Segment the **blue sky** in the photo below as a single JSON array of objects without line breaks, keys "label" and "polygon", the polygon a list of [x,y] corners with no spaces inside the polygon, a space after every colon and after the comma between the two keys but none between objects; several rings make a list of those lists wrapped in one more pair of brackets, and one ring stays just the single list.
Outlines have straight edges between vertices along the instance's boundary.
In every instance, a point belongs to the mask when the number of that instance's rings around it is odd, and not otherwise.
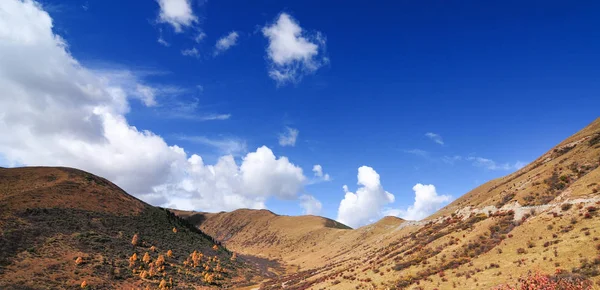
[{"label": "blue sky", "polygon": [[[184,148],[186,153],[200,155],[206,164],[214,164],[223,154],[232,153],[239,164],[246,154],[264,145],[302,169],[307,180],[296,195],[309,194],[322,203],[321,215],[339,219],[338,209],[344,196],[343,184],[353,193],[357,188],[357,169],[363,165],[373,168],[380,176],[381,186],[396,198],[378,206],[378,212],[403,212],[415,202],[414,184],[434,185],[438,195],[450,195],[454,198],[491,179],[505,175],[536,158],[598,117],[600,58],[599,3],[556,1],[473,1],[397,1],[366,4],[360,1],[335,2],[313,1],[190,1],[191,15],[197,20],[177,28],[177,22],[160,21],[161,6],[155,1],[44,1],[40,4],[53,20],[52,31],[68,42],[68,52],[85,67],[116,82],[129,78],[153,88],[155,105],[149,106],[139,99],[129,99],[130,110],[122,114],[129,124],[140,130],[148,130],[163,138],[166,143]],[[265,28],[274,26],[283,14],[303,30],[299,36],[318,47],[313,54],[303,54],[310,62],[295,61],[296,75],[292,81],[279,82],[269,75],[275,64],[269,53],[270,40],[265,33]],[[281,199],[271,195],[265,202],[266,207],[277,213],[295,215],[304,213],[296,198]],[[294,146],[281,146],[277,140],[289,127],[298,131]],[[311,170],[314,164],[320,164],[331,180],[316,182]],[[225,44],[226,49],[218,50],[215,43],[234,32],[236,40]],[[44,163],[12,158],[6,149],[2,155],[14,164]],[[49,164],[72,164],[63,160],[53,160]],[[183,55],[182,51],[195,49],[194,55]],[[370,216],[355,225],[381,216]],[[450,199],[434,204],[442,206]]]}]

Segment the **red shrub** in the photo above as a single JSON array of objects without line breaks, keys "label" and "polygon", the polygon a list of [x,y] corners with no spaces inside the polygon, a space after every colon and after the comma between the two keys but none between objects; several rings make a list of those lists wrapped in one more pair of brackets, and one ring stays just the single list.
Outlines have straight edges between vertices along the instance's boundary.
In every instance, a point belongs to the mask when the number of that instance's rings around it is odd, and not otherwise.
[{"label": "red shrub", "polygon": [[580,277],[569,274],[557,269],[557,274],[553,276],[538,273],[519,279],[519,285],[513,286],[507,284],[492,288],[495,290],[556,290],[560,289],[569,290],[592,290],[592,284],[590,281]]}]

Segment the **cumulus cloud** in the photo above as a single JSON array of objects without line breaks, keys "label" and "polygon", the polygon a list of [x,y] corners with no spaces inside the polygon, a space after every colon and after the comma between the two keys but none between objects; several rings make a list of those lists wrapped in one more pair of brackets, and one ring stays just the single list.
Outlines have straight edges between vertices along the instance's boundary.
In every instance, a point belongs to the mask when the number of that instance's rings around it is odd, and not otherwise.
[{"label": "cumulus cloud", "polygon": [[269,61],[269,76],[276,81],[278,85],[283,85],[287,83],[295,83],[301,80],[304,75],[313,73],[322,66],[330,61],[324,54],[326,42],[325,38],[320,32],[310,35],[302,30],[298,22],[289,15],[285,13],[281,13],[275,22],[262,28],[262,32],[269,42],[267,49],[267,57]]},{"label": "cumulus cloud", "polygon": [[329,175],[329,174],[323,172],[323,169],[321,165],[317,164],[315,165],[314,165],[312,170],[314,174],[314,177],[319,181],[330,181],[331,179]]},{"label": "cumulus cloud", "polygon": [[237,32],[233,31],[234,32],[231,32],[227,35],[219,39],[216,43],[215,48],[215,53],[213,54],[217,55],[229,49],[237,44],[237,41],[239,36]]},{"label": "cumulus cloud", "polygon": [[286,132],[279,135],[278,141],[280,146],[295,146],[296,141],[299,133],[299,130],[290,127],[286,127]]},{"label": "cumulus cloud", "polygon": [[424,135],[434,142],[441,145],[444,145],[444,142],[441,136],[441,135],[435,133],[429,132]]},{"label": "cumulus cloud", "polygon": [[269,148],[263,146],[243,157],[241,164],[237,164],[231,155],[222,156],[215,165],[206,165],[201,156],[194,154],[185,162],[174,166],[179,173],[173,182],[167,182],[155,189],[154,193],[171,206],[184,209],[196,209],[200,208],[208,211],[231,210],[238,208],[265,208],[265,201],[270,197],[276,197],[282,199],[297,199],[297,193],[301,190],[305,180],[302,169],[293,164],[285,157],[277,158]]},{"label": "cumulus cloud", "polygon": [[310,195],[301,195],[300,198],[300,205],[304,210],[303,214],[310,215],[319,215],[322,209],[322,205],[321,202],[314,197]]},{"label": "cumulus cloud", "polygon": [[345,195],[344,199],[340,202],[337,219],[338,221],[354,228],[359,227],[374,221],[382,216],[382,212],[385,206],[395,200],[394,195],[384,190],[381,184],[379,174],[373,168],[366,166],[361,166],[358,170],[357,178],[359,187],[356,191],[356,193],[350,192],[347,185],[344,185],[343,188]]},{"label": "cumulus cloud", "polygon": [[[34,1],[6,0],[0,2],[0,11],[4,12],[0,22],[0,67],[0,152],[4,165],[36,165],[76,167],[106,177],[137,197],[156,205],[211,211],[230,210],[243,207],[264,209],[267,198],[296,199],[306,179],[301,169],[284,157],[276,157],[270,149],[263,146],[245,155],[239,165],[231,154],[223,156],[213,165],[206,164],[201,156],[189,153],[179,146],[167,144],[163,138],[147,130],[142,130],[130,125],[124,115],[130,110],[129,98],[140,98],[144,103],[153,104],[157,91],[139,83],[133,78],[125,83],[106,74],[82,66],[68,51],[66,42],[52,31],[52,18]],[[111,75],[128,75],[124,72]]]},{"label": "cumulus cloud", "polygon": [[160,8],[158,21],[162,23],[167,23],[171,25],[177,33],[182,32],[182,28],[191,26],[198,21],[196,16],[194,14],[192,9],[190,0],[157,0]]},{"label": "cumulus cloud", "polygon": [[452,197],[449,195],[438,195],[434,185],[425,185],[418,183],[412,188],[415,193],[415,202],[405,210],[392,209],[387,211],[386,214],[400,217],[407,220],[420,220],[430,215],[441,208],[444,205],[450,201]]},{"label": "cumulus cloud", "polygon": [[284,199],[292,199],[301,188],[305,180],[302,169],[289,162],[288,157],[282,157],[276,158],[272,151],[268,148],[264,146],[248,154],[245,158],[240,168],[246,192],[256,195],[265,195],[272,194]]}]

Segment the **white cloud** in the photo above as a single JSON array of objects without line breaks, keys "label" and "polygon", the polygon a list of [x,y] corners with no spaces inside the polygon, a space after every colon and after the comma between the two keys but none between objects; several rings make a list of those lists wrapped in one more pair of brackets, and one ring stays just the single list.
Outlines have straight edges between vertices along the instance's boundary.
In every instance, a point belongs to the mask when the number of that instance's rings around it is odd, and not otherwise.
[{"label": "white cloud", "polygon": [[463,157],[459,155],[455,155],[453,156],[446,156],[442,157],[442,160],[444,163],[453,164],[457,161],[459,161],[463,160]]},{"label": "white cloud", "polygon": [[239,36],[237,32],[234,31],[228,34],[228,35],[221,38],[216,42],[215,49],[215,53],[213,54],[217,55],[223,52],[236,45]]},{"label": "white cloud", "polygon": [[194,47],[190,49],[186,49],[181,51],[182,55],[187,56],[198,58],[200,55],[199,56],[199,51]]},{"label": "white cloud", "polygon": [[140,97],[143,103],[147,106],[154,106],[157,104],[155,99],[156,91],[155,89],[149,86],[143,85],[138,83],[137,85],[136,83],[136,91]]},{"label": "white cloud", "polygon": [[177,136],[177,139],[191,142],[210,146],[218,149],[221,154],[231,155],[238,156],[242,154],[247,152],[247,146],[246,141],[238,139],[233,138],[217,139],[213,139],[203,136],[187,136],[183,135],[181,136]]},{"label": "white cloud", "polygon": [[269,148],[263,146],[245,156],[239,166],[231,155],[222,156],[215,165],[206,165],[201,157],[194,154],[185,163],[177,164],[176,171],[182,171],[175,175],[179,178],[155,188],[155,192],[160,199],[174,207],[185,209],[201,209],[209,211],[231,210],[243,207],[250,208],[265,208],[265,201],[270,197],[276,197],[282,199],[297,199],[297,193],[301,190],[305,180],[302,169],[289,162],[285,156],[277,158]]},{"label": "white cloud", "polygon": [[434,142],[441,145],[444,145],[444,142],[442,138],[439,134],[429,132],[424,135],[429,138]]},{"label": "white cloud", "polygon": [[105,86],[122,89],[127,96],[134,97],[140,100],[145,105],[149,107],[154,107],[160,105],[156,98],[169,98],[180,95],[188,91],[180,87],[165,85],[149,85],[143,83],[143,78],[149,75],[158,75],[162,73],[158,72],[134,71],[120,68],[101,67],[90,71],[103,82]]},{"label": "white cloud", "polygon": [[324,56],[324,52],[326,41],[322,34],[308,35],[291,16],[285,13],[281,13],[275,22],[262,28],[262,32],[269,42],[267,49],[267,56],[269,60],[269,76],[276,81],[278,85],[283,85],[287,83],[295,83],[301,80],[304,75],[313,73],[323,65],[329,62],[328,58]]},{"label": "white cloud", "polygon": [[319,215],[322,209],[322,205],[321,202],[314,197],[310,195],[301,195],[299,199],[300,199],[300,205],[304,210],[304,214],[307,215]]},{"label": "white cloud", "polygon": [[170,43],[165,40],[164,39],[161,34],[160,36],[159,34],[159,38],[157,40],[158,43],[166,47],[169,47],[170,45]]},{"label": "white cloud", "polygon": [[407,220],[420,220],[430,215],[439,209],[451,200],[451,195],[438,195],[434,185],[425,185],[418,183],[412,188],[415,193],[415,202],[405,210],[394,209],[386,211],[386,215],[392,215],[400,217]]},{"label": "white cloud", "polygon": [[330,181],[330,177],[329,174],[323,172],[323,169],[321,165],[317,164],[315,165],[314,165],[312,170],[314,174],[314,178],[315,177],[320,181]]},{"label": "white cloud", "polygon": [[273,194],[283,199],[293,199],[295,195],[301,188],[306,179],[303,174],[302,169],[289,162],[288,157],[282,157],[276,158],[271,150],[265,146],[256,149],[258,151],[249,153],[244,159],[240,169],[244,183],[245,189],[249,193],[260,196]]},{"label": "white cloud", "polygon": [[[155,110],[158,115],[166,118],[181,119],[193,121],[206,121],[227,120],[231,118],[232,114],[205,113],[200,111],[201,108],[199,98],[194,98],[191,100],[182,100],[178,98],[168,98],[168,102],[164,102],[159,106]],[[199,91],[202,86],[199,86]]]},{"label": "white cloud", "polygon": [[182,32],[182,28],[190,26],[198,21],[196,16],[193,13],[190,0],[157,0],[160,7],[159,16],[158,21],[162,23],[167,23],[171,25],[177,33]]},{"label": "white cloud", "polygon": [[355,193],[350,192],[346,185],[343,186],[345,197],[340,203],[339,207],[337,220],[342,223],[355,228],[374,221],[382,216],[382,211],[387,204],[394,202],[394,195],[384,190],[381,184],[379,174],[373,168],[366,166],[361,166],[358,170],[357,178],[359,187]]},{"label": "white cloud", "polygon": [[286,127],[287,132],[280,134],[278,140],[280,146],[295,146],[295,145],[299,132],[297,129]]},{"label": "white cloud", "polygon": [[521,168],[527,164],[518,160],[515,164],[503,163],[504,164],[499,164],[493,160],[481,157],[476,157],[470,156],[472,157],[467,157],[466,160],[472,161],[473,166],[480,167],[484,168],[488,170],[507,170],[505,171],[513,170],[517,170]]},{"label": "white cloud", "polygon": [[216,120],[228,120],[231,116],[231,114],[209,114],[207,115],[199,116],[198,119],[203,121]]},{"label": "white cloud", "polygon": [[518,170],[524,167],[528,164],[527,162],[517,161],[514,165],[514,169]]},{"label": "white cloud", "polygon": [[198,154],[188,154],[182,147],[167,144],[163,138],[149,131],[139,129],[129,124],[124,115],[130,110],[128,99],[133,97],[149,103],[160,89],[148,89],[134,77],[124,80],[113,76],[128,76],[131,72],[101,71],[87,69],[71,56],[64,40],[52,32],[52,18],[36,3],[31,1],[5,0],[0,2],[0,44],[0,92],[0,155],[5,165],[35,165],[76,167],[105,177],[141,199],[156,205],[211,211],[230,210],[242,207],[264,208],[267,198],[296,199],[306,180],[301,169],[284,157],[276,157],[270,149],[264,146],[246,155],[238,166],[232,155],[222,156],[215,165],[206,165]]},{"label": "white cloud", "polygon": [[203,32],[199,32],[197,36],[194,39],[195,42],[198,43],[199,43],[206,38],[207,34]]}]

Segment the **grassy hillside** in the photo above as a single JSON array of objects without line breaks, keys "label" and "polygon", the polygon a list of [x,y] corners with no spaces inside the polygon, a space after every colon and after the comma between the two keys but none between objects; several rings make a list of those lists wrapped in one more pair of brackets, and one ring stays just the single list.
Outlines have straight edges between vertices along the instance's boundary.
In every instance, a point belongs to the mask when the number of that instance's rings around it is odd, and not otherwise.
[{"label": "grassy hillside", "polygon": [[[233,285],[252,284],[263,275],[239,258],[232,258],[232,253],[204,233],[167,210],[150,206],[131,196],[107,180],[82,171],[68,168],[41,168],[0,168],[0,289],[79,289],[84,280],[88,289],[143,289],[147,287],[169,289],[229,288]],[[132,244],[135,235],[137,239],[136,245]],[[148,261],[142,261],[147,252]],[[196,268],[190,254],[196,259]],[[137,259],[130,259],[135,252]]]},{"label": "grassy hillside", "polygon": [[489,289],[504,284],[517,285],[522,277],[538,274],[552,283],[566,283],[583,285],[581,289],[600,288],[600,180],[600,118],[579,132],[568,138],[527,166],[505,177],[490,181],[459,198],[438,212],[422,221],[415,222],[386,217],[377,223],[354,230],[328,227],[324,218],[308,217],[281,217],[266,211],[241,210],[220,214],[182,213],[201,229],[239,252],[273,259],[287,265],[287,273],[262,284],[262,289],[278,289],[285,285],[286,289]]}]

